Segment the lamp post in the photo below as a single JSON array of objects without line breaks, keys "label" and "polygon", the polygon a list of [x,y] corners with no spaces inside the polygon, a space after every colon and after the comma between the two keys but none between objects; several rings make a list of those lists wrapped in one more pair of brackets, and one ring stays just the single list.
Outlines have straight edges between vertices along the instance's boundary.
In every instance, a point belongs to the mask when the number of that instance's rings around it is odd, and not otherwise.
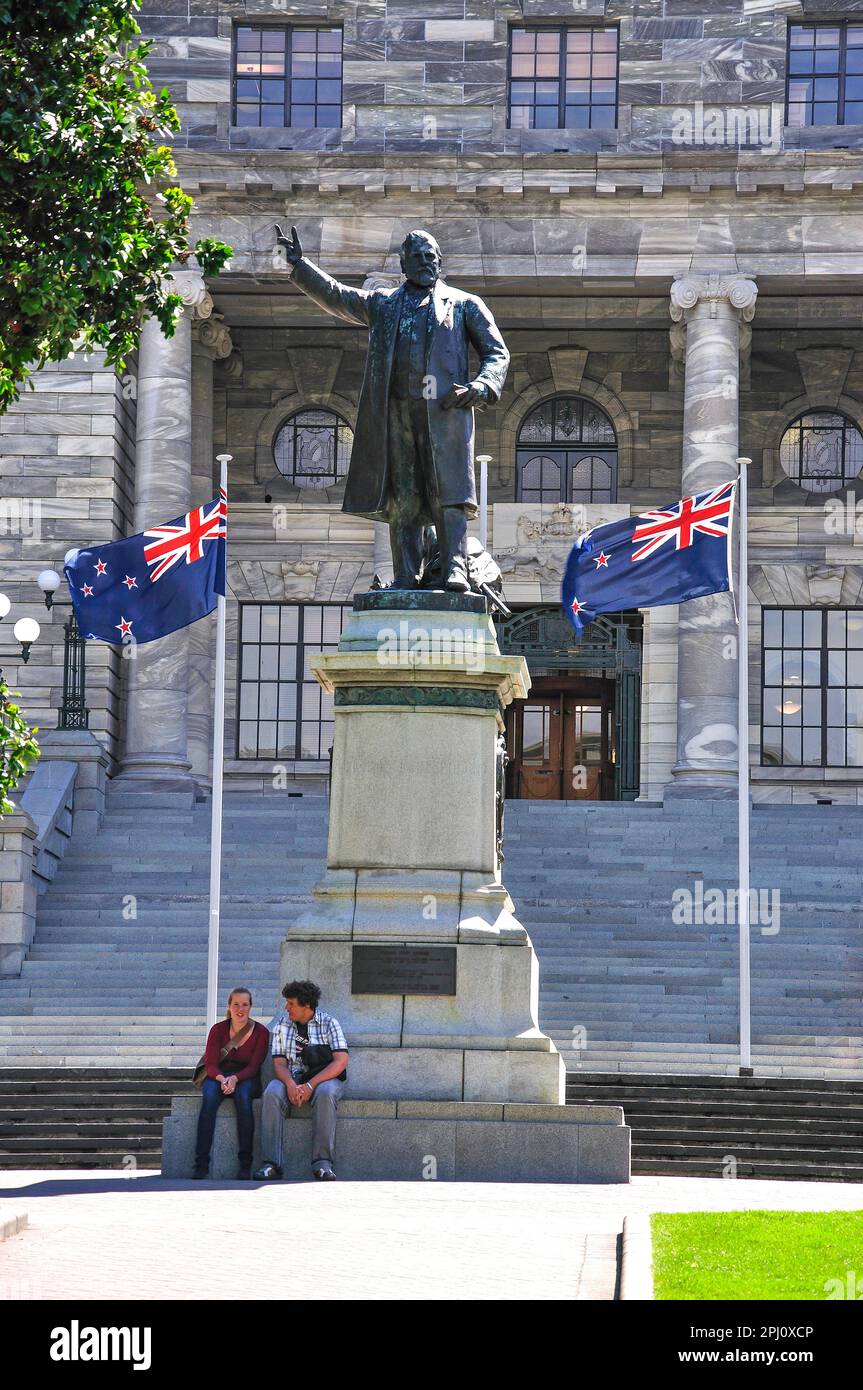
[{"label": "lamp post", "polygon": [[[54,596],[61,583],[61,577],[56,571],[48,569],[39,574],[37,582],[43,593],[46,607],[50,611],[54,606],[70,608],[69,616],[63,624],[64,643],[63,690],[57,725],[59,730],[72,730],[89,729],[89,711],[85,702],[85,642],[79,630],[71,600],[57,600]],[[64,564],[71,564],[78,552],[75,548],[66,553]]]},{"label": "lamp post", "polygon": [[[35,619],[25,617],[17,620],[13,629],[14,638],[21,644],[21,660],[25,664],[29,661],[31,646],[38,639],[40,632],[40,626]],[[0,593],[0,623],[7,617],[11,609],[11,602],[6,594]],[[2,670],[0,670],[0,679],[2,679]]]}]

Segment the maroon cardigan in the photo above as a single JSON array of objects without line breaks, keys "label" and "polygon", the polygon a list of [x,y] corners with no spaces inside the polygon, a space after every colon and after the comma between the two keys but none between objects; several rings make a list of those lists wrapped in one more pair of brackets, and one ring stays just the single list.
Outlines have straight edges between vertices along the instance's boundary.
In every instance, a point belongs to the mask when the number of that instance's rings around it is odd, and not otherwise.
[{"label": "maroon cardigan", "polygon": [[230,1019],[225,1019],[213,1025],[208,1035],[205,1051],[207,1075],[214,1080],[221,1074],[235,1074],[238,1081],[253,1078],[258,1074],[268,1051],[270,1037],[269,1030],[262,1024],[255,1020],[253,1030],[242,1046],[233,1050],[225,1062],[242,1063],[242,1069],[236,1072],[224,1073],[219,1060],[221,1049],[228,1044],[230,1029]]}]

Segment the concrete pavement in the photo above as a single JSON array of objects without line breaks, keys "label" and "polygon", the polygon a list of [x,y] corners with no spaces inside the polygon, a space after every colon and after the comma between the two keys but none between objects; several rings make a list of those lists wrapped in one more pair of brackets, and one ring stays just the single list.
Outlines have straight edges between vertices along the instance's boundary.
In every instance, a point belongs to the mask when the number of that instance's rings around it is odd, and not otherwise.
[{"label": "concrete pavement", "polygon": [[[244,1184],[163,1180],[152,1174],[56,1170],[0,1173],[0,1222],[7,1211],[28,1212],[28,1227],[0,1244],[0,1298],[15,1300],[84,1299],[275,1299],[295,1296],[297,1267],[313,1254],[315,1267],[334,1270],[333,1292],[339,1299],[416,1300],[611,1300],[615,1295],[618,1238],[626,1215],[659,1211],[766,1209],[827,1210],[863,1208],[863,1189],[851,1184],[656,1177],[635,1177],[629,1186],[428,1183]],[[247,1261],[248,1278],[237,1281],[237,1258]],[[284,1285],[273,1274],[282,1269]]]}]

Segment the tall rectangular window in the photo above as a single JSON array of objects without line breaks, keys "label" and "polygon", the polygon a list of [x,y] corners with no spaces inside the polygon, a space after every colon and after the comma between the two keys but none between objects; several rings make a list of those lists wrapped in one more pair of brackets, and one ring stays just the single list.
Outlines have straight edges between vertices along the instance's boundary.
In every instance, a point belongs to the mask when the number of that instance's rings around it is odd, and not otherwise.
[{"label": "tall rectangular window", "polygon": [[763,671],[762,708],[762,765],[782,766],[863,767],[863,609],[766,609],[762,610]]},{"label": "tall rectangular window", "polygon": [[616,28],[560,28],[513,28],[510,34],[509,127],[527,129],[586,128],[614,128],[617,120],[618,36]]},{"label": "tall rectangular window", "polygon": [[787,103],[786,121],[789,126],[841,125],[863,123],[863,24],[859,19],[790,25],[788,42]]},{"label": "tall rectangular window", "polygon": [[333,699],[320,688],[308,665],[309,656],[316,652],[334,652],[351,605],[245,603],[240,606],[240,640],[237,758],[242,759],[327,759],[333,736]]},{"label": "tall rectangular window", "polygon": [[252,26],[235,27],[234,120],[237,126],[318,128],[341,126],[342,80],[342,32],[337,28]]}]

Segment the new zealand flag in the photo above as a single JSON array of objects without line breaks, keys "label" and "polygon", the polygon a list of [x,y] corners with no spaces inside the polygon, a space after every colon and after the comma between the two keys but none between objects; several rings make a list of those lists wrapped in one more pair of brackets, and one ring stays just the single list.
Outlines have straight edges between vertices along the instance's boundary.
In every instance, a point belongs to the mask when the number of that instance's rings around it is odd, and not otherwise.
[{"label": "new zealand flag", "polygon": [[670,506],[594,528],[580,538],[570,553],[562,585],[562,606],[579,634],[598,613],[672,604],[731,589],[730,524],[736,482],[729,482],[708,492],[685,498]]},{"label": "new zealand flag", "polygon": [[79,550],[74,562],[64,569],[80,633],[86,638],[119,644],[151,642],[199,620],[215,608],[218,595],[225,595],[227,499],[221,488],[219,497],[172,522],[104,546]]}]

